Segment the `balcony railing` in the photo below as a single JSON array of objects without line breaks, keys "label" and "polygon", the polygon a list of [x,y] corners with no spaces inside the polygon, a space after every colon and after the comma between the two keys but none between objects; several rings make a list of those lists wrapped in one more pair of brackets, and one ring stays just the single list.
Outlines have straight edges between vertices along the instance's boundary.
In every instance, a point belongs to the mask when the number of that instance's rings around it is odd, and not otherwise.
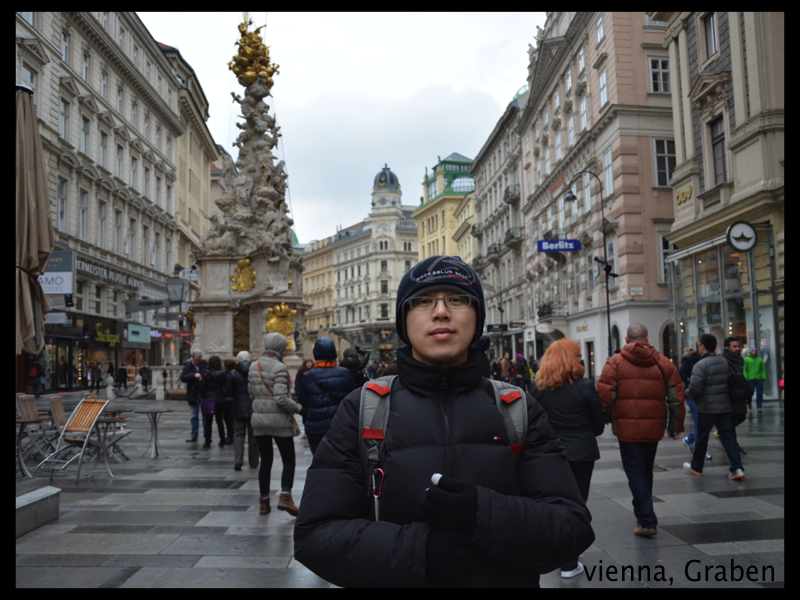
[{"label": "balcony railing", "polygon": [[569,316],[569,308],[567,302],[547,302],[538,307],[537,312],[540,321],[546,321],[558,317],[565,317]]},{"label": "balcony railing", "polygon": [[486,258],[490,261],[499,262],[501,249],[499,243],[491,243],[487,249]]},{"label": "balcony railing", "polygon": [[503,199],[504,203],[513,204],[519,201],[520,197],[520,184],[513,184],[508,186],[505,190]]},{"label": "balcony railing", "polygon": [[506,231],[503,243],[512,246],[517,247],[522,244],[523,238],[523,229],[520,227],[512,227]]},{"label": "balcony railing", "polygon": [[485,259],[481,256],[476,257],[478,258],[473,259],[472,264],[473,269],[476,271],[482,271],[485,266]]}]

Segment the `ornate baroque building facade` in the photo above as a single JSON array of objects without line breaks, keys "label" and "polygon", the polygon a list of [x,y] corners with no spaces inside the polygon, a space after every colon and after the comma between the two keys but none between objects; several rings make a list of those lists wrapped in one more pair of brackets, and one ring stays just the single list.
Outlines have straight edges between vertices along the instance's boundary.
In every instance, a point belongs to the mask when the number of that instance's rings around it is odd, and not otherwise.
[{"label": "ornate baroque building facade", "polygon": [[523,256],[524,234],[520,197],[521,148],[516,128],[528,97],[527,85],[514,96],[473,163],[471,171],[475,176],[476,190],[476,223],[472,230],[478,246],[477,255],[471,263],[483,281],[486,301],[487,325],[501,326],[505,331],[493,331],[489,328],[489,335],[493,342],[489,352],[491,356],[502,356],[503,347],[512,353],[524,351],[524,330],[526,323],[526,295],[527,281]]},{"label": "ornate baroque building facade", "polygon": [[457,153],[453,153],[433,166],[433,174],[428,174],[427,169],[423,183],[423,196],[419,207],[414,211],[413,215],[419,225],[418,232],[419,256],[420,260],[435,255],[458,255],[458,248],[454,238],[458,225],[454,214],[466,195],[474,191],[474,179],[469,170],[473,160]]},{"label": "ornate baroque building facade", "polygon": [[678,249],[669,256],[670,312],[676,322],[675,347],[694,346],[701,333],[712,333],[720,343],[729,336],[738,336],[743,347],[755,346],[768,367],[764,393],[767,398],[778,398],[777,381],[782,377],[784,350],[784,108],[784,13],[754,12],[655,12],[646,14],[667,24],[665,35],[661,37],[674,71],[672,93],[676,166],[672,179],[675,220],[667,237]]},{"label": "ornate baroque building facade", "polygon": [[[525,331],[526,354],[541,355],[552,340],[565,335],[581,343],[588,376],[597,378],[607,357],[606,283],[603,271],[593,258],[606,256],[617,278],[609,278],[612,350],[624,345],[625,330],[633,322],[647,325],[651,342],[662,353],[675,358],[670,336],[672,324],[667,313],[667,284],[663,267],[674,214],[669,183],[676,160],[672,113],[673,66],[663,42],[665,25],[640,13],[607,12],[549,13],[544,30],[540,30],[536,48],[530,47],[529,96],[517,128],[521,140],[522,206],[527,236],[525,247],[526,270],[530,273],[528,326]],[[539,252],[537,241],[577,239],[583,248],[577,251]],[[570,187],[578,199],[573,203],[565,200]]]},{"label": "ornate baroque building facade", "polygon": [[313,358],[313,348],[316,341],[322,337],[330,337],[336,341],[336,335],[331,336],[330,327],[333,321],[334,291],[334,253],[332,243],[338,238],[334,235],[308,243],[302,256],[304,268],[303,277],[303,300],[309,307],[306,311],[306,333],[304,353],[305,358]]},{"label": "ornate baroque building facade", "polygon": [[166,279],[172,275],[180,229],[175,217],[178,143],[186,128],[179,115],[180,85],[172,65],[134,12],[17,12],[16,17],[16,81],[33,89],[45,155],[57,251],[66,251],[74,262],[73,306],[55,310],[46,323],[45,382],[46,391],[78,389],[86,384],[86,365],[97,359],[105,370],[110,360],[117,366],[127,365],[131,380],[142,363],[175,362],[179,356],[178,323],[156,320],[154,310],[126,314],[126,300],[168,298]]},{"label": "ornate baroque building facade", "polygon": [[340,354],[349,346],[356,345],[371,352],[371,360],[389,362],[394,359],[399,342],[395,325],[395,304],[398,285],[403,275],[418,259],[417,221],[412,215],[413,207],[402,206],[402,191],[397,177],[387,166],[375,176],[372,194],[372,211],[363,222],[337,232],[330,246],[333,252],[334,278],[333,321],[329,330]]}]

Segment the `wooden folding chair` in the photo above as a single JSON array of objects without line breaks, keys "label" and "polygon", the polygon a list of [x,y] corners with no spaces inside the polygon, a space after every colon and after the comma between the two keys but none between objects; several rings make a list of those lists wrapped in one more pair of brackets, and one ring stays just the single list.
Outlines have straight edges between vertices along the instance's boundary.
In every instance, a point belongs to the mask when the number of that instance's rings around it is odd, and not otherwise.
[{"label": "wooden folding chair", "polygon": [[[55,451],[44,459],[38,466],[39,468],[48,463],[62,466],[50,466],[50,481],[52,482],[54,470],[62,470],[78,458],[76,480],[78,483],[82,463],[89,450],[93,449],[102,452],[102,445],[100,434],[95,425],[108,401],[94,398],[85,398],[73,411],[61,433]],[[64,458],[65,453],[79,447],[78,453],[69,458]],[[93,431],[97,436],[97,442],[92,442],[91,437]],[[109,474],[113,476],[107,461],[107,457],[104,456]]]}]

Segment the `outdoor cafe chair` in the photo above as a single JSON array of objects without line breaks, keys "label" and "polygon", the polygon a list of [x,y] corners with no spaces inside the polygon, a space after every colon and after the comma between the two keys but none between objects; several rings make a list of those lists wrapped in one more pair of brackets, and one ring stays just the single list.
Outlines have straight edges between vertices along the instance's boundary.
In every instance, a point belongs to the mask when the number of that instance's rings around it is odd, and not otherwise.
[{"label": "outdoor cafe chair", "polygon": [[[80,470],[85,457],[88,459],[91,453],[97,459],[97,454],[104,449],[96,423],[108,401],[94,398],[84,398],[72,413],[61,433],[55,451],[44,459],[37,467],[42,468],[48,468],[44,465],[50,465],[50,481],[52,482],[54,470],[63,470],[77,459],[77,466],[76,483],[79,482]],[[74,449],[78,450],[73,456],[66,458]],[[96,435],[97,441],[91,440],[93,431]],[[110,468],[106,459],[106,466],[111,474]]]},{"label": "outdoor cafe chair", "polygon": [[[41,424],[30,424],[27,428],[22,439],[19,441],[21,450],[23,455],[23,460],[32,455],[44,457],[55,449],[47,433]],[[41,414],[37,409],[34,395],[18,395],[16,399],[17,401],[17,411],[21,418],[30,420],[45,419],[50,418],[50,413],[42,412]],[[27,446],[23,448],[21,447],[27,439]]]}]

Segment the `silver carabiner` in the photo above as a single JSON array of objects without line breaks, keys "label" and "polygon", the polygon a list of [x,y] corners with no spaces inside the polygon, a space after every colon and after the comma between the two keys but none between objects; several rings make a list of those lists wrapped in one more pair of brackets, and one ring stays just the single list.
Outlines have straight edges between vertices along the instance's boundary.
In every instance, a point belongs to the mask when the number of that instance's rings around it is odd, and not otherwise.
[{"label": "silver carabiner", "polygon": [[[372,474],[372,484],[373,494],[375,513],[375,521],[379,521],[379,500],[382,494],[382,490],[385,478],[385,474],[383,470],[377,467]],[[376,486],[375,474],[379,472],[380,474],[380,487]]]}]

